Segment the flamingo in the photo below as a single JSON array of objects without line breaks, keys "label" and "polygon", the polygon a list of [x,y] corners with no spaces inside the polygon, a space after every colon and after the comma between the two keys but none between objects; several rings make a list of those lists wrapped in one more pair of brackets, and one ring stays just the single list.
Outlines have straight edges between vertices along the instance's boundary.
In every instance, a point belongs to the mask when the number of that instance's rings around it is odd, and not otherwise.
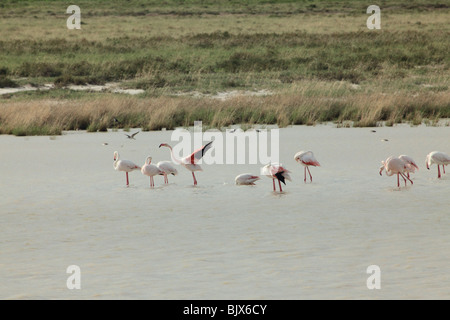
[{"label": "flamingo", "polygon": [[193,179],[194,181],[194,185],[197,185],[197,181],[194,172],[197,171],[202,171],[202,170],[201,166],[197,164],[197,163],[211,147],[212,145],[212,141],[205,145],[200,148],[196,150],[190,155],[181,159],[178,159],[174,156],[173,151],[171,146],[165,143],[160,144],[159,148],[160,147],[164,146],[169,148],[171,153],[172,159],[179,164],[183,165],[185,168],[192,172]]},{"label": "flamingo", "polygon": [[294,159],[305,167],[304,174],[304,181],[306,184],[306,171],[308,171],[310,178],[311,183],[312,181],[312,176],[308,167],[311,166],[320,166],[320,164],[316,159],[312,151],[300,151],[295,154]]},{"label": "flamingo", "polygon": [[170,161],[161,161],[157,163],[157,167],[161,170],[163,171],[164,179],[164,183],[167,184],[168,184],[168,177],[166,177],[170,174],[174,175],[174,176],[178,174],[178,172],[175,167],[174,167]]},{"label": "flamingo", "polygon": [[126,175],[126,185],[129,186],[129,180],[128,173],[132,171],[140,169],[140,167],[136,165],[136,164],[129,160],[120,160],[120,158],[119,154],[116,150],[114,153],[114,169],[118,171],[125,171]]},{"label": "flamingo", "polygon": [[153,164],[151,164],[152,158],[153,157],[148,156],[145,163],[142,167],[141,169],[141,173],[150,177],[150,187],[154,187],[154,181],[153,177],[156,175],[163,175],[163,171],[155,165]]},{"label": "flamingo", "polygon": [[259,177],[248,173],[243,173],[245,174],[241,174],[236,177],[235,180],[236,185],[255,185],[255,182],[260,179]]},{"label": "flamingo", "polygon": [[400,187],[400,182],[399,178],[401,175],[405,182],[405,187],[407,184],[407,178],[413,185],[413,181],[403,173],[407,170],[407,164],[401,159],[397,157],[392,157],[392,156],[381,162],[383,164],[380,168],[380,170],[379,174],[382,175],[383,170],[385,170],[387,175],[387,176],[391,176],[397,173],[397,177],[398,187]]},{"label": "flamingo", "polygon": [[436,151],[432,151],[434,152],[429,153],[426,158],[426,166],[429,171],[432,164],[436,164],[438,168],[438,178],[441,178],[440,165],[442,165],[444,175],[445,173],[445,166],[449,164],[450,164],[450,156],[442,152]]},{"label": "flamingo", "polygon": [[286,185],[285,180],[287,180],[292,181],[290,176],[289,174],[290,172],[282,166],[282,164],[275,163],[273,164],[269,163],[261,169],[261,174],[273,179],[273,187],[274,191],[276,191],[275,180],[276,178],[278,180],[280,192],[282,192],[281,182],[285,183]]},{"label": "flamingo", "polygon": [[419,168],[414,160],[410,157],[406,155],[400,155],[398,158],[402,160],[406,163],[406,173],[408,178],[410,177],[410,173],[414,173],[416,169],[419,170]]}]

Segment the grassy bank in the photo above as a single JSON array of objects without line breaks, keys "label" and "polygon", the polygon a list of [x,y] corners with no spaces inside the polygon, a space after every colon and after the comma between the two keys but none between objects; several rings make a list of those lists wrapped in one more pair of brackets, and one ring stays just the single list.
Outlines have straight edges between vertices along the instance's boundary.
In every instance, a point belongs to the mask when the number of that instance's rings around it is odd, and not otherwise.
[{"label": "grassy bank", "polygon": [[206,127],[223,128],[233,124],[276,124],[281,127],[293,124],[304,124],[311,125],[315,123],[333,121],[341,125],[347,120],[354,121],[354,126],[376,126],[384,122],[388,125],[408,121],[416,125],[420,124],[426,119],[436,122],[441,118],[450,118],[450,106],[448,95],[441,92],[430,92],[417,96],[368,94],[364,93],[352,95],[343,99],[339,97],[326,97],[307,94],[300,89],[292,92],[262,97],[239,96],[223,101],[211,98],[200,99],[189,97],[178,98],[168,97],[160,97],[145,99],[111,95],[63,101],[59,100],[17,101],[3,105],[0,119],[1,133],[20,135],[58,134],[65,130],[105,131],[109,128],[122,128],[139,127],[145,130],[173,129],[179,126],[192,126],[195,120],[202,120]]},{"label": "grassy bank", "polygon": [[[70,129],[104,130],[117,115],[125,119],[121,126],[140,127],[150,130],[191,125],[195,119],[216,127],[237,123],[276,123],[281,126],[324,121],[355,121],[357,125],[372,126],[383,120],[390,124],[405,121],[417,123],[426,118],[450,117],[449,35],[448,19],[450,8],[444,1],[383,1],[379,3],[382,11],[382,30],[367,30],[366,2],[362,1],[204,1],[139,1],[78,1],[82,14],[82,30],[66,29],[66,1],[8,1],[0,6],[0,87],[52,83],[59,89],[6,95],[0,101],[0,132],[16,134],[50,134]],[[137,97],[105,94],[73,93],[64,88],[72,84],[103,84],[118,81],[125,88],[145,89],[145,93]],[[194,91],[207,94],[233,90],[262,90],[273,92],[269,97],[241,97],[225,101],[177,95]],[[53,116],[39,116],[38,109],[45,114],[50,107]]]}]

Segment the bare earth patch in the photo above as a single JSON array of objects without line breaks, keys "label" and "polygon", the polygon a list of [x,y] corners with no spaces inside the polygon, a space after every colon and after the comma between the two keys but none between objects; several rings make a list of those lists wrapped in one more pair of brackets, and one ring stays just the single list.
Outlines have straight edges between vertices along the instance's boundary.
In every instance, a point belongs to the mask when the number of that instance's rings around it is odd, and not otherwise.
[{"label": "bare earth patch", "polygon": [[275,94],[271,91],[266,89],[262,89],[257,91],[247,91],[235,90],[229,91],[219,92],[215,94],[205,94],[198,91],[184,92],[179,92],[173,95],[178,96],[190,96],[198,98],[209,98],[216,99],[224,101],[233,98],[241,96],[266,96]]},{"label": "bare earth patch", "polygon": [[[146,91],[142,89],[124,89],[120,87],[118,83],[108,83],[104,85],[71,85],[63,88],[66,89],[78,91],[99,92],[103,92],[120,93],[134,95],[140,94]],[[21,87],[15,88],[0,88],[0,95],[11,94],[19,92],[27,91],[46,90],[55,89],[55,84],[46,84],[42,86],[38,86],[26,85]]]}]

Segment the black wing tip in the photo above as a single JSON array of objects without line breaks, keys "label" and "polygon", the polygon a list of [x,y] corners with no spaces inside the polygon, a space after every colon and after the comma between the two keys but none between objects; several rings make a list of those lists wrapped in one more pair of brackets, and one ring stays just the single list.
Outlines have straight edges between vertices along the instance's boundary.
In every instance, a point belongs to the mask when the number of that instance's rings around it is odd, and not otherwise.
[{"label": "black wing tip", "polygon": [[279,172],[275,174],[276,178],[284,184],[286,185],[285,181],[285,177],[284,177],[282,172]]}]

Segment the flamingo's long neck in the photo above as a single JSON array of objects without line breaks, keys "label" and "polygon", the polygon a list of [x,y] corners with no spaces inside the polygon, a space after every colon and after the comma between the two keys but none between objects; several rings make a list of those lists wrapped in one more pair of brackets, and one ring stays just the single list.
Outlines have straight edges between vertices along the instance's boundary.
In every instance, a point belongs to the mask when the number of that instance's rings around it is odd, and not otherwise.
[{"label": "flamingo's long neck", "polygon": [[113,165],[116,170],[118,165],[119,159],[119,155],[117,152],[115,155],[115,159]]},{"label": "flamingo's long neck", "polygon": [[169,145],[164,145],[170,149],[172,159],[179,164],[182,164],[182,161],[180,159],[176,158],[173,152],[173,150],[171,146]]}]

